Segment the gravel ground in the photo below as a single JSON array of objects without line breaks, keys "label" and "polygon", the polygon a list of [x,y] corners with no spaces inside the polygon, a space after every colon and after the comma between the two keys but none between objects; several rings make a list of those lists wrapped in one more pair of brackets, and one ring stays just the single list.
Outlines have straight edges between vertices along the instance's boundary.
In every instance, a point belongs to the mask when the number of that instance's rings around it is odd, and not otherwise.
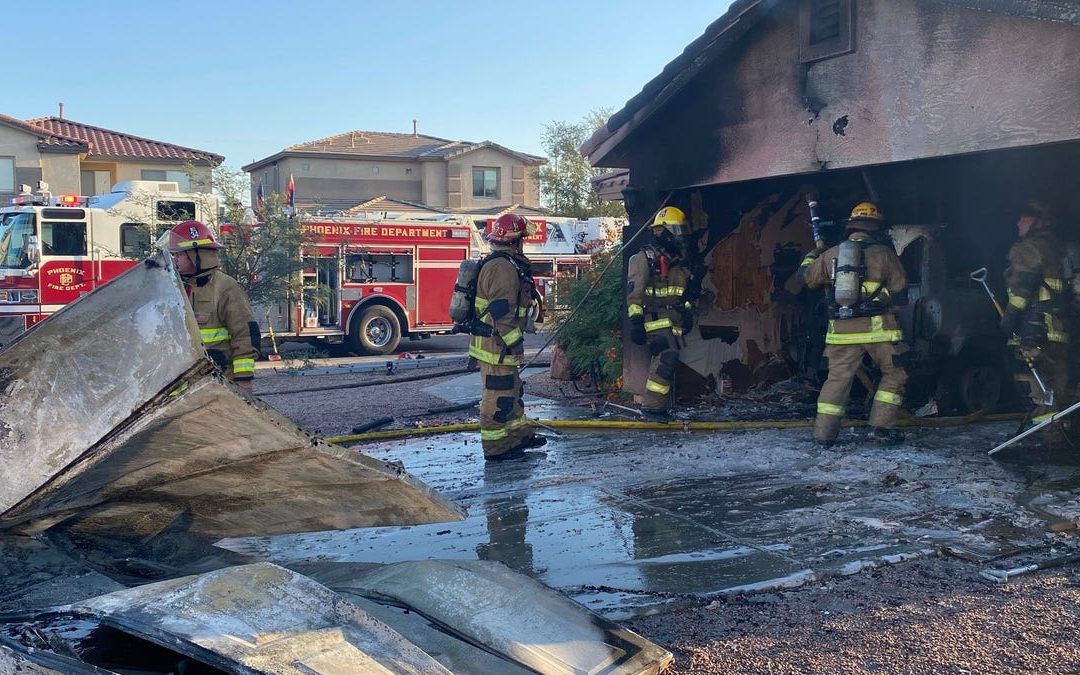
[{"label": "gravel ground", "polygon": [[956,559],[932,558],[845,577],[791,591],[744,595],[723,599],[697,609],[654,616],[629,622],[627,626],[671,650],[676,655],[676,673],[1063,673],[1080,671],[1080,645],[1075,638],[1080,627],[1080,579],[1073,570],[1051,570],[1017,578],[999,587],[977,579],[977,567]]},{"label": "gravel ground", "polygon": [[[1077,566],[1031,573],[999,586],[985,582],[977,575],[988,565],[944,557],[917,560],[816,583],[791,591],[752,593],[721,598],[702,606],[629,621],[626,625],[676,654],[675,673],[961,673],[1080,672],[1080,577]],[[447,404],[421,390],[454,374],[378,386],[280,395],[271,391],[376,381],[383,375],[345,375],[298,377],[260,375],[255,388],[265,401],[309,430],[324,435],[348,434],[354,425],[385,416],[396,418],[387,428],[477,420],[476,408],[434,415],[428,411]],[[694,417],[767,417],[782,408],[801,417],[807,404],[795,391],[724,399],[694,410]],[[597,400],[541,373],[527,379],[527,393],[571,404],[587,405]],[[992,566],[1007,569],[1033,561],[1031,556],[997,561]]]}]

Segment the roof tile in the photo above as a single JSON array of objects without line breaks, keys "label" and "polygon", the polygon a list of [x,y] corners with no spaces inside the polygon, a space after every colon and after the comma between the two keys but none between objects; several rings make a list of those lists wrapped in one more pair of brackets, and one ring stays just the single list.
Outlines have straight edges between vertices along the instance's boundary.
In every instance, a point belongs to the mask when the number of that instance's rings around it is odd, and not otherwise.
[{"label": "roof tile", "polygon": [[110,130],[57,117],[46,117],[28,120],[27,124],[40,128],[52,134],[77,140],[89,146],[88,159],[101,158],[101,157],[177,161],[189,161],[219,163],[224,162],[224,157],[217,154]]}]

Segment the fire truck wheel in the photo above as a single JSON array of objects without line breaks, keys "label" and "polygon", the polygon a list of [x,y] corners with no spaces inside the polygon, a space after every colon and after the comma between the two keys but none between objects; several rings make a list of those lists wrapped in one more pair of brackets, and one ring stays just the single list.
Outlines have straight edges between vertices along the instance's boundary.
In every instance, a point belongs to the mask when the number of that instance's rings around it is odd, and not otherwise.
[{"label": "fire truck wheel", "polygon": [[397,347],[401,338],[400,324],[397,317],[391,309],[380,305],[372,305],[364,310],[358,321],[354,323],[350,336],[350,340],[354,349],[362,353],[372,355],[384,355],[393,352]]}]

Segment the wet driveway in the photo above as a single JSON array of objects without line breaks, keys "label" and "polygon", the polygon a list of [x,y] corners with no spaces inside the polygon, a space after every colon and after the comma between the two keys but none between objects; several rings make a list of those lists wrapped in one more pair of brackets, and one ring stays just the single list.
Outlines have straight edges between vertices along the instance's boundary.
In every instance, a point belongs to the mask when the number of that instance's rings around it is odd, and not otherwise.
[{"label": "wet driveway", "polygon": [[[410,473],[468,509],[468,519],[456,524],[384,528],[227,540],[219,545],[285,564],[307,561],[392,562],[425,558],[494,559],[562,591],[589,607],[615,619],[668,609],[736,590],[794,585],[910,558],[944,552],[977,560],[1044,544],[1057,534],[1048,533],[1046,517],[1077,515],[1076,468],[1042,462],[1013,463],[989,460],[984,451],[1010,432],[1011,424],[913,431],[904,445],[886,448],[866,443],[849,431],[844,445],[824,450],[810,444],[807,430],[737,432],[721,434],[600,431],[565,433],[525,460],[484,464],[474,433],[362,446],[363,453],[385,460],[400,460]],[[1019,500],[1038,504],[1036,509],[1020,507]]]}]

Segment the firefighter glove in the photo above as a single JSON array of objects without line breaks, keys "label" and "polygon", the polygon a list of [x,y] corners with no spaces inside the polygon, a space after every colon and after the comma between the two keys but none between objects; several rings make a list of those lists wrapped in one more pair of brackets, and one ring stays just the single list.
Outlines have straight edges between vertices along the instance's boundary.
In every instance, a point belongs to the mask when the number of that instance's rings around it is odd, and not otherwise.
[{"label": "firefighter glove", "polygon": [[689,333],[692,329],[694,324],[694,318],[692,312],[688,311],[683,314],[681,325],[681,327],[683,334]]},{"label": "firefighter glove", "polygon": [[668,348],[668,344],[666,340],[662,339],[657,339],[649,342],[648,346],[651,355],[655,356],[660,354]]},{"label": "firefighter glove", "polygon": [[646,336],[644,316],[638,315],[631,318],[631,331],[630,336],[633,343],[639,345],[645,345],[647,340]]},{"label": "firefighter glove", "polygon": [[1026,362],[1031,362],[1038,358],[1041,352],[1040,346],[1036,344],[1026,344],[1022,343],[1018,350],[1019,355],[1021,359]]}]

